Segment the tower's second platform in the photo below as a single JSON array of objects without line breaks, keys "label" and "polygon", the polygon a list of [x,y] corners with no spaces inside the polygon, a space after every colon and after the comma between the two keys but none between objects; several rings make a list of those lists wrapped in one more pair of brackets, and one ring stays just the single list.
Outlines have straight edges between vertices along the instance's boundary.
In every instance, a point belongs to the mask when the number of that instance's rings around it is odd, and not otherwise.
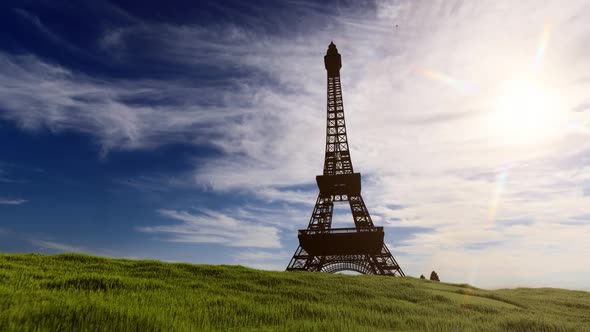
[{"label": "tower's second platform", "polygon": [[370,228],[342,228],[323,230],[299,230],[298,237],[302,248],[309,254],[314,256],[331,255],[346,255],[369,254],[379,254],[382,249],[384,241],[384,236],[383,227],[374,227]]}]

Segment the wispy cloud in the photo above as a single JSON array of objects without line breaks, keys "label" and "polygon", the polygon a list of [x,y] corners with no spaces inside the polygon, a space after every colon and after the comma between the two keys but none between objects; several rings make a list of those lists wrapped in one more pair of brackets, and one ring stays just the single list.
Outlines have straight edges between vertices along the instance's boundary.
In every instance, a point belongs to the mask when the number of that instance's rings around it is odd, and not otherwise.
[{"label": "wispy cloud", "polygon": [[288,251],[281,251],[249,250],[234,253],[232,256],[236,264],[242,265],[258,269],[267,270],[284,270],[288,262],[292,255],[292,252]]},{"label": "wispy cloud", "polygon": [[[98,80],[80,73],[73,72],[63,67],[45,62],[34,56],[10,56],[0,52],[1,73],[3,78],[0,82],[0,105],[4,110],[0,116],[5,119],[16,121],[23,129],[34,130],[47,129],[57,132],[71,130],[87,133],[96,137],[101,150],[105,153],[114,148],[123,150],[152,148],[165,144],[186,142],[198,144],[218,136],[219,124],[239,116],[244,116],[243,112],[230,109],[226,106],[198,106],[205,102],[199,99],[190,103],[191,96],[210,95],[216,94],[208,88],[194,86],[190,87],[179,81],[174,82]],[[174,104],[159,103],[158,100],[175,100]],[[217,97],[222,98],[223,94],[216,93]],[[183,106],[176,103],[187,104]]]},{"label": "wispy cloud", "polygon": [[88,252],[88,249],[84,247],[74,246],[66,244],[50,241],[35,239],[30,239],[31,244],[39,248],[43,251],[48,250],[62,252],[73,252],[77,253],[82,252]]},{"label": "wispy cloud", "polygon": [[29,201],[28,200],[22,199],[14,199],[0,198],[0,205],[20,205],[25,203]]},{"label": "wispy cloud", "polygon": [[41,21],[38,16],[30,12],[20,8],[16,8],[18,9],[14,9],[14,12],[24,19],[31,23],[37,30],[46,36],[50,39],[55,42],[63,42],[60,36],[54,33],[44,25]]},{"label": "wispy cloud", "polygon": [[156,226],[138,227],[139,231],[153,234],[162,235],[164,240],[176,242],[189,243],[213,243],[222,244],[235,247],[249,247],[276,248],[280,247],[279,232],[276,227],[261,224],[252,220],[238,220],[225,214],[219,212],[208,210],[203,210],[197,214],[193,214],[186,211],[164,210],[160,210],[159,213],[166,217],[183,222],[181,224]]},{"label": "wispy cloud", "polygon": [[194,188],[194,183],[185,179],[191,176],[179,175],[152,174],[148,175],[141,175],[134,177],[122,178],[118,178],[112,181],[117,185],[132,188],[141,192],[169,192],[177,189],[186,188]]},{"label": "wispy cloud", "polygon": [[4,164],[0,161],[0,182],[9,183],[25,183],[26,181],[15,179],[9,176],[8,172],[5,168]]}]

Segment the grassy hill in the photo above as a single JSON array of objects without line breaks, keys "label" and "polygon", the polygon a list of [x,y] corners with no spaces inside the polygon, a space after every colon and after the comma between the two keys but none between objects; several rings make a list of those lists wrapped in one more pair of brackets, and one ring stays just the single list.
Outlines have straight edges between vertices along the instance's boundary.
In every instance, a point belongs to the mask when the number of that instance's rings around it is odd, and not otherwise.
[{"label": "grassy hill", "polygon": [[392,330],[447,331],[470,330],[507,331],[590,331],[590,293],[557,289],[512,289],[489,291],[468,286],[426,281],[413,278],[400,278],[260,271],[238,266],[217,266],[163,263],[158,261],[112,259],[75,254],[48,255],[28,254],[0,254],[0,331],[121,331],[268,330],[291,331],[369,331]]}]

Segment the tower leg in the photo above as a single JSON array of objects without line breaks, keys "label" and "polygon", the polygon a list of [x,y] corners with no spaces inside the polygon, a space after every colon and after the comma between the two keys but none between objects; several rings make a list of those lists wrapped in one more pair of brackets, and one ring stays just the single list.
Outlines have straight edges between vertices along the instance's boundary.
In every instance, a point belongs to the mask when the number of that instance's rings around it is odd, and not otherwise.
[{"label": "tower leg", "polygon": [[[308,229],[321,230],[328,230],[331,226],[333,210],[333,198],[328,195],[323,195],[320,193],[316,201],[309,224]],[[322,271],[321,270],[326,258],[309,255],[300,245],[296,250],[286,270]]]},{"label": "tower leg", "polygon": [[296,250],[286,270],[288,271],[301,270],[307,271],[308,269],[308,262],[309,260],[313,260],[313,256],[310,256],[300,245]]}]

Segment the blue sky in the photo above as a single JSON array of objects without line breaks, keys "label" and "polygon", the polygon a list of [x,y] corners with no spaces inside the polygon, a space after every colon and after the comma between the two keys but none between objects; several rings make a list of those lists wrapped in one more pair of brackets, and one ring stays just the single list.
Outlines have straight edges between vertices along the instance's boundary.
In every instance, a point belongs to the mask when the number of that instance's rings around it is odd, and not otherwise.
[{"label": "blue sky", "polygon": [[[363,196],[376,224],[386,227],[386,241],[407,274],[417,276],[436,270],[444,281],[467,282],[483,287],[547,286],[590,289],[586,276],[590,271],[590,64],[587,43],[590,33],[584,18],[590,7],[585,1],[518,2],[406,1],[353,2],[257,1],[255,6],[239,1],[83,1],[75,5],[56,1],[7,1],[0,7],[0,252],[84,252],[99,255],[219,264],[238,264],[267,269],[284,270],[297,244],[296,230],[307,226],[317,191],[314,181],[322,169],[325,126],[325,72],[322,58],[330,41],[334,41],[343,57],[342,80],[351,152],[355,169],[363,174]],[[336,208],[335,226],[353,225],[345,205]]]}]

